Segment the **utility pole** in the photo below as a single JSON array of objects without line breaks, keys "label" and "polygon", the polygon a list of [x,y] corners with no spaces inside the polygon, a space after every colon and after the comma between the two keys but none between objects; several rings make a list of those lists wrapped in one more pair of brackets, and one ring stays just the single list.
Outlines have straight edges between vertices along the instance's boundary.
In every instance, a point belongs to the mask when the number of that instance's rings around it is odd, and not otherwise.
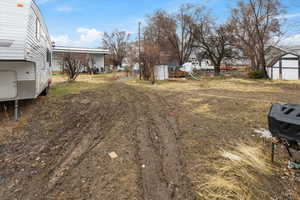
[{"label": "utility pole", "polygon": [[138,25],[138,54],[139,66],[140,80],[142,79],[142,75],[141,60],[141,54],[140,56],[141,52],[141,22],[139,22]]}]

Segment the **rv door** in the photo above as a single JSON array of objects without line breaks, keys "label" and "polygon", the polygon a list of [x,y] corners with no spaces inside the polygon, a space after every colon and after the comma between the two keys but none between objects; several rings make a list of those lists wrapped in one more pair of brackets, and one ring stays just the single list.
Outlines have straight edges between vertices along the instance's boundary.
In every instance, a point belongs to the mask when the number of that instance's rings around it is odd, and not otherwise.
[{"label": "rv door", "polygon": [[17,81],[16,72],[14,71],[0,71],[0,100],[3,99],[12,99],[17,97]]}]

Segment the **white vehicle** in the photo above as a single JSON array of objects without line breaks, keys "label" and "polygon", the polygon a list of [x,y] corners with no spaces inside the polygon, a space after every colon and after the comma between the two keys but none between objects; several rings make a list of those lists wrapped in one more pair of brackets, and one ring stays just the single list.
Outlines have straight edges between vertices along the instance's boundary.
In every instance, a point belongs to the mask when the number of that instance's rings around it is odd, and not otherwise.
[{"label": "white vehicle", "polygon": [[45,23],[38,7],[33,0],[0,0],[0,101],[16,101],[16,112],[17,110],[17,101],[23,99],[33,99],[42,94],[46,95],[48,91],[51,81],[51,70],[52,48],[51,40]]},{"label": "white vehicle", "polygon": [[214,70],[214,66],[210,65],[208,61],[206,60],[202,62],[201,61],[201,65],[198,63],[194,64],[196,63],[189,62],[185,63],[182,67],[181,70],[185,72],[189,73],[189,75],[193,74],[194,70]]}]

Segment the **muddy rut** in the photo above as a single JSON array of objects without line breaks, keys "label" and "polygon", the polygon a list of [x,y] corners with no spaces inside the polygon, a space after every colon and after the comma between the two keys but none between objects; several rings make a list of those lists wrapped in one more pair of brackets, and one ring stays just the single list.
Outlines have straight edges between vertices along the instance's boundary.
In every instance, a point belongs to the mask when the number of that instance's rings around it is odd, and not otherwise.
[{"label": "muddy rut", "polygon": [[[186,177],[184,159],[181,152],[180,135],[180,128],[170,107],[163,98],[152,91],[148,91],[121,83],[110,83],[92,91],[88,91],[75,95],[68,95],[59,99],[48,99],[32,111],[32,116],[28,124],[15,130],[20,137],[10,137],[7,142],[0,144],[0,199],[47,199],[101,199],[182,200],[195,199],[189,179]],[[117,153],[118,158],[112,160],[107,154],[113,151]]]}]

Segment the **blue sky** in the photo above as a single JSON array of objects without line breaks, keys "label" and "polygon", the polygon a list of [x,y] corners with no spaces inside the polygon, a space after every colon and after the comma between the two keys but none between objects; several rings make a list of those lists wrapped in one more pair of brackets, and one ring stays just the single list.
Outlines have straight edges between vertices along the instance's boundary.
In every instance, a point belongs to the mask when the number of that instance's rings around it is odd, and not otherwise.
[{"label": "blue sky", "polygon": [[[116,29],[129,31],[135,37],[137,30],[137,25],[139,21],[144,21],[146,15],[150,14],[154,11],[161,8],[171,12],[177,9],[182,3],[195,3],[205,5],[217,18],[222,23],[230,13],[230,8],[235,6],[237,0],[36,0],[45,18],[50,34],[57,45],[89,47],[97,47],[101,45],[101,39],[104,32],[109,32]],[[285,24],[285,29],[288,37],[284,40],[288,43],[298,43],[300,46],[300,3],[294,3],[299,0],[282,0],[282,2],[287,8],[287,15],[288,20]]]}]

